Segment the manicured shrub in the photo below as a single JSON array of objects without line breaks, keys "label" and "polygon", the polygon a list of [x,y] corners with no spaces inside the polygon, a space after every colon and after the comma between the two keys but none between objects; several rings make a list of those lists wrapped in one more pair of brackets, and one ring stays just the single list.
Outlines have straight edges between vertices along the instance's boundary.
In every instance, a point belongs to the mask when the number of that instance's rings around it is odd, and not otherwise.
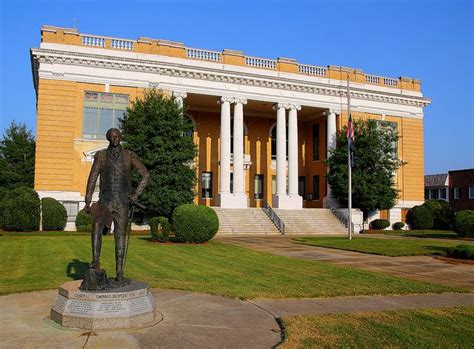
[{"label": "manicured shrub", "polygon": [[40,217],[40,200],[38,195],[34,189],[23,187],[18,187],[7,192],[2,200],[1,208],[2,214],[2,228],[6,230],[17,231],[33,231],[39,229]]},{"label": "manicured shrub", "polygon": [[46,231],[61,231],[65,228],[67,220],[67,212],[64,206],[60,202],[53,198],[46,197],[41,200],[42,208],[42,229]]},{"label": "manicured shrub", "polygon": [[80,232],[92,232],[92,228],[93,218],[91,214],[86,212],[82,209],[78,213],[75,220],[76,230]]},{"label": "manicured shrub", "polygon": [[462,237],[474,237],[474,211],[470,210],[465,210],[463,211],[457,212],[457,213],[455,217],[455,224],[454,224],[456,232]]},{"label": "manicured shrub", "polygon": [[390,226],[390,222],[388,220],[384,219],[374,219],[370,224],[370,228],[372,229],[379,230],[384,229]]},{"label": "manicured shrub", "polygon": [[158,217],[154,217],[149,220],[150,230],[151,235],[153,240],[156,241],[166,242],[170,240],[169,239],[171,229],[171,225],[168,219],[169,218],[163,217],[165,216],[162,216]]},{"label": "manicured shrub", "polygon": [[406,219],[411,229],[421,229],[419,230],[431,229],[433,225],[433,218],[429,210],[425,206],[419,205],[421,206],[415,206],[408,211]]},{"label": "manicured shrub", "polygon": [[426,207],[430,212],[433,218],[433,229],[442,230],[447,230],[452,228],[454,224],[455,215],[453,209],[449,205],[449,203],[443,200],[427,200],[422,206]]},{"label": "manicured shrub", "polygon": [[405,223],[401,222],[397,222],[395,223],[394,223],[392,227],[393,227],[394,230],[399,230],[403,229],[403,228],[405,225]]},{"label": "manicured shrub", "polygon": [[207,241],[213,238],[219,229],[219,222],[216,212],[209,207],[192,204],[186,204],[177,207],[173,212],[172,217],[172,221],[173,231],[176,237],[179,241],[186,242],[199,243]]},{"label": "manicured shrub", "polygon": [[469,259],[474,260],[474,246],[472,245],[459,245],[457,246],[448,248],[447,251],[447,256],[449,257],[463,259]]}]

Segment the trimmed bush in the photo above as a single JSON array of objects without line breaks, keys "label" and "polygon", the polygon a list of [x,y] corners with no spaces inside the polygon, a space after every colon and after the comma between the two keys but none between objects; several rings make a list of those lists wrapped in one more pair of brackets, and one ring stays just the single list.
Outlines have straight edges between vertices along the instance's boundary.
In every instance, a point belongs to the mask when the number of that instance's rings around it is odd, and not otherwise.
[{"label": "trimmed bush", "polygon": [[53,198],[46,197],[41,200],[42,208],[42,229],[48,231],[61,231],[65,228],[67,220],[67,212],[65,207],[60,202]]},{"label": "trimmed bush", "polygon": [[384,219],[375,219],[370,223],[370,227],[371,229],[380,230],[384,229],[390,226],[390,222],[388,220]]},{"label": "trimmed bush", "polygon": [[393,230],[402,230],[405,225],[405,223],[403,222],[397,222],[395,223],[394,223],[392,227],[393,227]]},{"label": "trimmed bush", "polygon": [[18,187],[7,192],[2,200],[1,207],[2,217],[1,221],[3,229],[13,231],[34,231],[39,229],[40,219],[40,200],[38,195],[34,189],[23,187]]},{"label": "trimmed bush", "polygon": [[93,218],[91,214],[86,212],[82,209],[78,213],[75,220],[76,230],[79,232],[92,232],[92,228]]},{"label": "trimmed bush", "polygon": [[464,237],[474,237],[474,211],[470,210],[465,210],[457,213],[455,217],[455,229],[459,236]]},{"label": "trimmed bush", "polygon": [[433,218],[430,212],[425,206],[421,205],[419,206],[415,206],[408,211],[406,219],[411,229],[421,229],[419,230],[431,229],[433,225]]},{"label": "trimmed bush", "polygon": [[426,207],[430,212],[433,218],[433,229],[442,230],[448,230],[452,228],[454,224],[455,215],[453,209],[449,205],[449,203],[443,200],[427,200],[422,206]]},{"label": "trimmed bush", "polygon": [[153,240],[156,241],[166,242],[170,240],[169,239],[171,229],[171,225],[169,222],[168,218],[164,217],[165,216],[162,216],[158,217],[154,217],[149,220],[150,230],[151,235]]},{"label": "trimmed bush", "polygon": [[472,245],[459,245],[457,246],[448,248],[447,251],[447,256],[449,257],[463,259],[469,259],[474,260],[474,246]]},{"label": "trimmed bush", "polygon": [[177,207],[173,212],[172,219],[173,232],[178,240],[183,242],[200,243],[207,241],[213,238],[219,229],[219,222],[216,212],[209,207],[192,204],[186,204]]}]

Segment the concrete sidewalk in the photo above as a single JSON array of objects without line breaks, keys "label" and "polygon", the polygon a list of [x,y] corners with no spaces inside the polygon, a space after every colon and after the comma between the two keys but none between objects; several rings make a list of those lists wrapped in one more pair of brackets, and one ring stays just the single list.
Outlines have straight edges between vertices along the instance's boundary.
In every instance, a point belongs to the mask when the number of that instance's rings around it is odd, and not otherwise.
[{"label": "concrete sidewalk", "polygon": [[285,256],[329,262],[335,264],[379,272],[404,278],[444,285],[465,288],[474,292],[474,265],[464,264],[453,264],[428,256],[389,257],[342,250],[297,244],[290,240],[301,236],[272,236],[218,237],[217,240],[225,243],[229,243],[259,251],[271,253]]},{"label": "concrete sidewalk", "polygon": [[365,311],[372,311],[468,305],[474,307],[474,293],[460,294],[453,293],[399,296],[372,296],[304,299],[254,300],[244,301],[209,295],[182,291],[152,289],[157,305],[157,317],[161,322],[151,327],[134,330],[102,331],[97,333],[80,330],[62,328],[48,319],[49,311],[58,291],[54,290],[14,294],[0,297],[0,323],[0,348],[156,348],[271,348],[281,341],[281,331],[275,318],[282,316]]}]

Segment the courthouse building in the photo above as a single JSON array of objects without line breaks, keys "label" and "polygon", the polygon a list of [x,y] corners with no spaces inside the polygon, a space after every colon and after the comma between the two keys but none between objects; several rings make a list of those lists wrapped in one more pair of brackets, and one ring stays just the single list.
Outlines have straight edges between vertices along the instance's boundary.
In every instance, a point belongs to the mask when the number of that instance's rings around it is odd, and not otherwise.
[{"label": "courthouse building", "polygon": [[402,220],[405,210],[424,201],[423,109],[430,103],[421,93],[419,80],[405,77],[393,78],[367,74],[358,69],[335,66],[319,66],[304,64],[290,58],[271,59],[249,56],[241,51],[227,49],[216,51],[188,47],[183,43],[144,37],[133,40],[78,33],[77,29],[42,26],[40,47],[31,49],[33,81],[37,97],[37,132],[35,186],[41,197],[53,197],[64,202],[72,219],[83,204],[87,178],[95,152],[106,147],[105,131],[114,126],[132,101],[143,96],[145,89],[156,88],[176,97],[176,103],[184,103],[194,126],[194,139],[198,147],[198,157],[195,164],[198,178],[196,203],[223,208],[259,208],[266,202],[275,208],[300,210],[330,207],[335,204],[327,184],[325,160],[330,149],[334,147],[336,134],[347,121],[347,101],[346,78],[350,78],[351,110],[354,119],[373,119],[398,131],[401,137],[397,145],[398,157],[406,163],[396,173],[396,185],[400,192],[397,204],[391,211],[379,213],[394,222]]}]

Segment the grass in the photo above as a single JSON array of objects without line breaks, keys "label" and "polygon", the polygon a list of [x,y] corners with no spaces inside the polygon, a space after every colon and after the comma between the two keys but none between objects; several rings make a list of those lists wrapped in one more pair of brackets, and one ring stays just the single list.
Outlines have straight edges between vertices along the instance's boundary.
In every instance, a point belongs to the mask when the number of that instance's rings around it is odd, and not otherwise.
[{"label": "grass", "polygon": [[429,238],[452,239],[458,239],[458,234],[452,231],[448,230],[377,230],[371,230],[369,234],[379,234],[388,235],[401,236],[410,237]]},{"label": "grass", "polygon": [[448,308],[405,310],[361,313],[287,317],[283,319],[287,337],[281,348],[430,348],[472,348],[474,337],[474,307],[456,307]]},{"label": "grass", "polygon": [[396,256],[429,255],[436,254],[445,255],[448,248],[458,245],[460,241],[441,241],[425,239],[411,239],[356,237],[352,240],[349,240],[345,237],[303,237],[294,239],[293,240],[295,243],[344,250],[395,257]]},{"label": "grass", "polygon": [[[153,287],[203,292],[237,298],[252,298],[327,297],[357,295],[426,293],[437,293],[449,291],[466,292],[461,289],[408,280],[367,271],[338,266],[327,263],[279,256],[212,241],[207,244],[196,245],[184,244],[161,244],[151,243],[144,237],[132,235],[125,272],[128,277],[146,281]],[[69,237],[59,236],[32,236],[28,237],[0,236],[0,294],[55,288],[66,280],[81,279],[90,259],[90,237],[74,235]],[[113,275],[114,267],[113,236],[105,236],[102,248],[102,266]]]}]

